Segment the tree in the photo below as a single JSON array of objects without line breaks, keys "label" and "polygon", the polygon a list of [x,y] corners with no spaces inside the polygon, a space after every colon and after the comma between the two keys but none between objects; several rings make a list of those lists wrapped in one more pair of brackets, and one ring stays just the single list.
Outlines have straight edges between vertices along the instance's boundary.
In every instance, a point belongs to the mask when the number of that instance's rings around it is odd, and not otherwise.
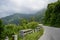
[{"label": "tree", "polygon": [[45,15],[44,22],[44,24],[50,25],[48,26],[60,27],[60,1],[58,2],[57,2],[49,4],[48,5]]},{"label": "tree", "polygon": [[2,40],[4,38],[4,34],[3,36],[4,29],[3,24],[1,18],[0,21],[0,40]]},{"label": "tree", "polygon": [[20,25],[23,25],[28,23],[28,21],[27,20],[22,18],[21,20],[20,18]]},{"label": "tree", "polygon": [[31,22],[35,21],[35,17],[33,15],[30,19],[30,23]]},{"label": "tree", "polygon": [[17,34],[18,32],[18,27],[14,24],[7,24],[9,25],[5,25],[5,35],[11,37],[13,34]]},{"label": "tree", "polygon": [[22,19],[24,18],[20,19],[20,26],[23,26],[19,28],[26,29],[27,29],[27,26],[26,25],[28,24],[28,20],[26,19]]},{"label": "tree", "polygon": [[31,22],[27,24],[27,28],[32,29],[34,29],[38,26],[38,22]]},{"label": "tree", "polygon": [[60,0],[57,1],[60,2]]}]

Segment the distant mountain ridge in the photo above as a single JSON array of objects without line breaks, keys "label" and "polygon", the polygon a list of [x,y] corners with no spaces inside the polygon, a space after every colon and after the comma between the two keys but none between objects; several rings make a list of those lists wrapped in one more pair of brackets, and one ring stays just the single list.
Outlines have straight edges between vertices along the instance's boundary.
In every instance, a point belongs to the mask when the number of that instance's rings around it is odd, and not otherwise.
[{"label": "distant mountain ridge", "polygon": [[27,19],[32,15],[26,14],[21,14],[17,13],[17,14],[12,15],[2,18],[4,24],[15,24],[13,23],[18,24],[21,18],[26,18]]},{"label": "distant mountain ridge", "polygon": [[34,14],[23,14],[17,13],[6,17],[2,18],[4,24],[19,24],[21,18],[24,18],[29,20],[31,16],[32,18],[32,16],[35,17],[35,18],[38,22],[40,18],[41,19],[43,17],[45,10],[44,9],[40,11],[39,11]]}]

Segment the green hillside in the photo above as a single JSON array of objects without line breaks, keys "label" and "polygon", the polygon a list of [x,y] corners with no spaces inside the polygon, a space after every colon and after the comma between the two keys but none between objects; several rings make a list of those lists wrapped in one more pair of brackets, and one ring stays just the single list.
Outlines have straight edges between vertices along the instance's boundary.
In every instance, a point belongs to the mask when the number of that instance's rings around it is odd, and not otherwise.
[{"label": "green hillside", "polygon": [[14,14],[3,18],[2,19],[5,25],[6,24],[19,24],[20,20],[20,19],[25,18],[25,19],[29,19],[30,15],[31,16],[33,15],[26,14],[22,14],[16,13],[18,14]]},{"label": "green hillside", "polygon": [[42,20],[45,10],[46,9],[43,9],[33,14],[23,14],[17,13],[6,17],[2,18],[4,24],[19,24],[21,19],[27,19],[29,22],[32,18],[32,20],[39,22]]},{"label": "green hillside", "polygon": [[48,5],[45,15],[44,22],[44,24],[51,26],[58,27],[60,27],[60,1],[57,1],[57,2],[49,4]]}]

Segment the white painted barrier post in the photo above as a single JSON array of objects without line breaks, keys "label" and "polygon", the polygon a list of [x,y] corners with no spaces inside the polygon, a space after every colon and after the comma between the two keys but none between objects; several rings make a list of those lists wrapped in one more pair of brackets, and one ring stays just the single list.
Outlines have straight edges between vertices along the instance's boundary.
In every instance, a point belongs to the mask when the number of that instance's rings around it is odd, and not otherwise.
[{"label": "white painted barrier post", "polygon": [[12,35],[13,39],[12,37],[12,40],[17,40],[18,39],[17,35]]},{"label": "white painted barrier post", "polygon": [[28,29],[24,30],[20,30],[20,32],[19,32],[21,37],[23,38],[26,34],[28,34],[32,33],[32,29]]},{"label": "white painted barrier post", "polygon": [[9,40],[8,36],[6,36],[5,40]]}]

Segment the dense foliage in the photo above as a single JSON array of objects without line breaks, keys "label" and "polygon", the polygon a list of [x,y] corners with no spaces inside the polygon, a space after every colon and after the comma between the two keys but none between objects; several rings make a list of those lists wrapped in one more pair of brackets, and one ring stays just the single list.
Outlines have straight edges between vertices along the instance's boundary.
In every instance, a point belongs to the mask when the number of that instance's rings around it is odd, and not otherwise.
[{"label": "dense foliage", "polygon": [[4,26],[3,25],[2,20],[0,20],[0,40],[4,40],[4,39],[7,35],[9,38],[13,37],[11,36],[15,34],[19,34],[20,29],[21,30],[28,29],[33,29],[37,27],[38,23],[39,22],[31,21],[29,22],[25,19],[21,19],[23,20],[19,20],[21,21],[19,25],[13,24],[8,24]]},{"label": "dense foliage", "polygon": [[32,34],[27,34],[23,39],[20,37],[19,36],[18,40],[24,40],[22,39],[27,40],[37,40],[43,35],[43,31],[44,31],[42,27],[39,32],[31,33]]},{"label": "dense foliage", "polygon": [[4,28],[2,20],[0,18],[0,39],[2,40],[4,37]]},{"label": "dense foliage", "polygon": [[49,4],[45,14],[44,23],[44,24],[56,27],[60,27],[60,2],[59,1],[54,3]]}]

